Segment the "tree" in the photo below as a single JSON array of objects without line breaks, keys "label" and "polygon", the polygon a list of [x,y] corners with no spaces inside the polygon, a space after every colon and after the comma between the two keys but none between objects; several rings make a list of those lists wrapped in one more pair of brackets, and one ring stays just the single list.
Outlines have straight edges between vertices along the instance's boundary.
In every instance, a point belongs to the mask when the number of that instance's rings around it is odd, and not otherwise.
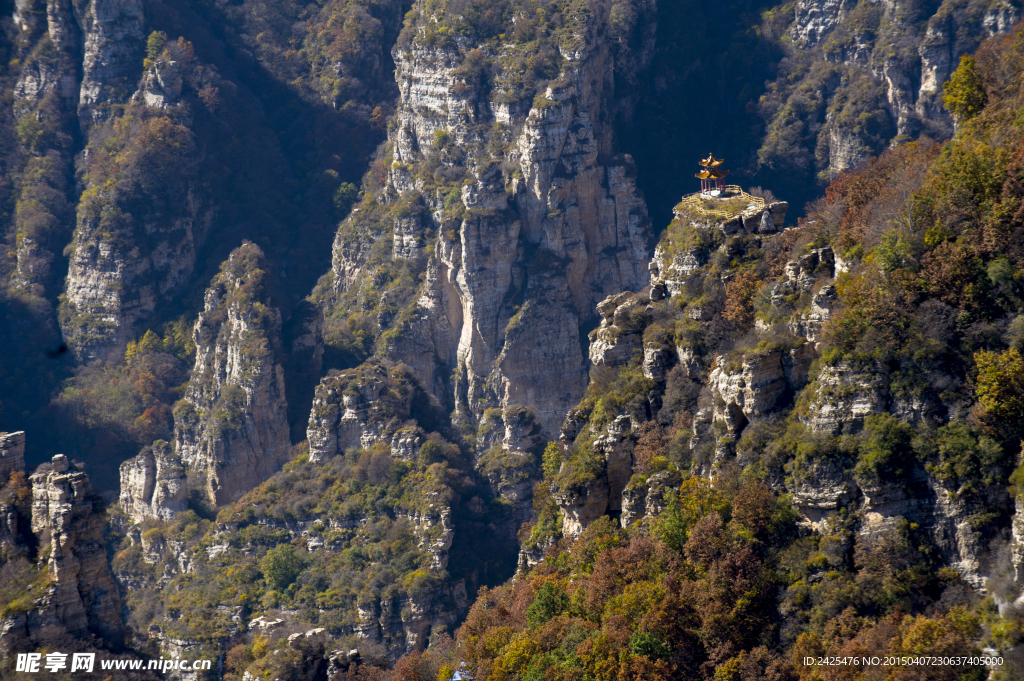
[{"label": "tree", "polygon": [[753,323],[754,315],[754,309],[753,300],[760,284],[755,272],[746,272],[726,284],[726,301],[723,317],[743,329]]},{"label": "tree", "polygon": [[980,74],[976,68],[974,57],[964,55],[961,59],[960,64],[944,87],[943,101],[946,109],[961,123],[975,117],[985,106],[987,97]]},{"label": "tree", "polygon": [[166,33],[162,31],[154,31],[147,37],[146,50],[146,56],[143,63],[145,69],[150,68],[160,56],[163,52],[164,48],[168,41],[168,37]]},{"label": "tree", "polygon": [[304,568],[304,562],[302,558],[290,544],[281,544],[269,550],[260,564],[260,569],[268,585],[279,590],[286,589],[298,576]]},{"label": "tree", "polygon": [[746,485],[738,491],[733,503],[733,519],[755,536],[762,536],[771,528],[777,507],[776,498],[770,487],[762,481],[756,480]]},{"label": "tree", "polygon": [[335,191],[333,197],[333,201],[338,215],[341,217],[347,216],[352,207],[358,198],[359,189],[353,184],[346,182],[342,182]]},{"label": "tree", "polygon": [[1009,438],[1014,439],[1018,436],[1024,424],[1024,359],[1015,347],[1001,353],[986,351],[981,351],[975,354],[975,360],[978,371],[975,392],[978,402],[995,421],[995,427]]},{"label": "tree", "polygon": [[866,439],[859,449],[856,473],[859,478],[866,482],[898,481],[910,472],[910,464],[913,459],[911,444],[913,432],[909,426],[887,413],[870,415],[865,420],[865,429]]},{"label": "tree", "polygon": [[163,350],[163,345],[160,337],[151,330],[147,330],[138,344],[138,350],[143,353],[160,352]]},{"label": "tree", "polygon": [[154,31],[147,37],[147,58],[151,60],[155,60],[159,57],[168,41],[168,35],[162,31]]},{"label": "tree", "polygon": [[536,597],[526,611],[527,619],[531,625],[541,624],[548,621],[562,613],[568,605],[568,598],[564,591],[557,586],[553,582],[547,581],[540,588]]},{"label": "tree", "polygon": [[660,539],[673,549],[683,552],[692,526],[713,511],[725,512],[728,508],[728,501],[712,488],[711,484],[698,477],[690,477],[682,483],[677,494],[669,494],[667,507],[658,522],[657,531]]}]

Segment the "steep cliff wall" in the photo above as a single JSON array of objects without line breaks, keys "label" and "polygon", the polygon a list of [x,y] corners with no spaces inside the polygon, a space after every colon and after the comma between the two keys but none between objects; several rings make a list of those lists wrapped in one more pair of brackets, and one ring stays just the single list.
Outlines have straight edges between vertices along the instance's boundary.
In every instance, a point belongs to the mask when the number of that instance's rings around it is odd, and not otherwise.
[{"label": "steep cliff wall", "polygon": [[14,15],[15,22],[22,34],[23,44],[31,45],[31,55],[24,65],[16,87],[16,109],[24,112],[53,94],[75,102],[83,129],[87,130],[95,123],[110,118],[112,105],[125,103],[131,95],[142,66],[140,58],[145,47],[143,5],[137,0],[93,0],[78,6],[64,0],[50,0],[44,3],[19,3]]},{"label": "steep cliff wall", "polygon": [[31,516],[30,505],[31,495],[24,478],[24,453],[25,443],[24,432],[0,433],[0,564],[21,556],[29,555],[32,548],[29,541]]},{"label": "steep cliff wall", "polygon": [[25,435],[23,431],[0,434],[0,481],[6,482],[14,472],[23,472],[25,464],[24,456],[25,444]]},{"label": "steep cliff wall", "polygon": [[172,451],[172,445],[159,439],[147,450],[120,465],[120,494],[119,501],[122,511],[130,517],[139,522],[147,518],[170,520],[186,509],[188,492],[186,471],[179,456]]},{"label": "steep cliff wall", "polygon": [[[21,585],[28,589],[17,602],[6,604],[5,615],[0,626],[0,648],[6,653],[50,645],[68,635],[81,638],[94,634],[113,644],[118,641],[123,628],[120,618],[120,596],[108,564],[102,534],[106,519],[101,500],[94,494],[86,474],[71,467],[65,455],[57,455],[30,476],[31,489],[30,526],[38,545],[37,555],[34,546],[26,547],[30,556],[38,555],[40,576]],[[15,515],[26,510],[9,509]],[[21,578],[17,570],[8,573]]]},{"label": "steep cliff wall", "polygon": [[83,47],[82,78],[79,99],[79,114],[86,125],[108,119],[112,114],[111,105],[125,103],[135,90],[137,79],[142,70],[141,58],[145,44],[143,3],[138,0],[93,0],[82,14]]},{"label": "steep cliff wall", "polygon": [[[519,404],[531,409],[549,438],[585,386],[585,364],[577,329],[589,322],[594,304],[613,292],[641,287],[645,282],[649,229],[645,206],[635,187],[628,158],[616,155],[613,132],[615,44],[599,37],[608,30],[610,3],[594,2],[587,12],[568,4],[559,18],[564,25],[537,28],[541,43],[504,43],[478,31],[476,38],[437,40],[438,20],[417,10],[394,54],[401,97],[384,164],[388,176],[376,192],[383,204],[367,199],[337,233],[332,272],[318,290],[331,318],[340,318],[348,300],[366,297],[371,286],[379,291],[380,301],[407,307],[399,316],[378,314],[388,353],[410,365],[436,396],[454,405],[459,418],[476,421],[486,409]],[[404,290],[376,262],[407,260],[426,277],[419,290]],[[394,245],[387,253],[373,247],[374,239],[389,239]]]},{"label": "steep cliff wall", "polygon": [[184,398],[175,407],[175,453],[195,477],[203,495],[217,506],[234,501],[274,473],[291,455],[282,357],[280,312],[269,301],[266,266],[262,251],[251,243],[235,249],[206,292],[204,307],[193,331],[197,348],[195,364]]},{"label": "steep cliff wall", "polygon": [[790,56],[779,65],[783,76],[772,85],[760,105],[769,118],[767,136],[758,157],[773,167],[794,169],[802,163],[813,163],[822,177],[832,178],[884,149],[891,140],[903,141],[923,135],[942,140],[952,134],[952,120],[942,106],[942,87],[958,64],[960,56],[974,51],[984,39],[1008,31],[1021,17],[1021,3],[1007,0],[992,3],[963,1],[926,4],[909,2],[857,2],[853,0],[800,0],[795,7],[795,20],[788,30],[792,43]]},{"label": "steep cliff wall", "polygon": [[143,16],[141,1],[97,0],[76,8],[64,0],[54,0],[44,3],[27,3],[15,12],[15,22],[20,31],[21,64],[14,90],[14,112],[21,131],[20,141],[26,154],[23,182],[15,218],[16,269],[11,283],[38,296],[55,296],[54,276],[62,273],[61,253],[73,229],[70,183],[73,156],[81,146],[82,133],[109,114],[110,107],[128,100],[141,66]]},{"label": "steep cliff wall", "polygon": [[[107,90],[95,86],[82,105],[103,129],[103,142],[89,145],[84,190],[78,206],[77,225],[69,249],[70,259],[60,317],[63,335],[80,360],[96,359],[123,349],[138,333],[137,324],[152,315],[157,305],[173,299],[190,281],[198,253],[206,237],[212,213],[198,184],[198,160],[203,151],[193,131],[199,89],[220,85],[216,72],[198,65],[190,43],[169,43],[148,68],[125,116],[111,119],[105,109],[93,105]],[[117,49],[107,54],[105,47],[94,63],[96,73],[105,73],[105,59],[119,63],[128,57]]]},{"label": "steep cliff wall", "polygon": [[39,537],[43,546],[49,544],[48,570],[53,583],[49,595],[48,614],[39,613],[39,619],[58,619],[71,633],[84,633],[86,629],[92,629],[104,636],[113,637],[121,630],[119,594],[109,570],[101,534],[106,519],[99,501],[93,494],[87,475],[83,472],[70,469],[66,456],[55,455],[49,470],[39,470],[30,477],[33,495],[32,514],[32,530]]},{"label": "steep cliff wall", "polygon": [[15,219],[16,264],[11,283],[25,291],[30,291],[39,296],[54,295],[55,275],[60,272],[59,253],[70,234],[73,222],[68,196],[68,180],[71,173],[71,160],[75,152],[78,123],[76,112],[79,83],[77,64],[81,47],[81,30],[71,15],[70,3],[50,3],[45,19],[35,12],[19,13],[16,19],[23,42],[36,45],[29,52],[26,48],[20,73],[14,87],[14,117],[25,131],[21,141],[29,152],[24,160],[26,180],[21,188]]}]

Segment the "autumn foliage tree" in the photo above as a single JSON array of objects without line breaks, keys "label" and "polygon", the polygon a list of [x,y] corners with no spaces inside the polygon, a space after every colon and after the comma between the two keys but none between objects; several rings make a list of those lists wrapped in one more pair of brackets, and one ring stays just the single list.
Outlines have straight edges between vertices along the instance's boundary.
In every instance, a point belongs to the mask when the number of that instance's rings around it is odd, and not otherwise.
[{"label": "autumn foliage tree", "polygon": [[1009,441],[1014,441],[1024,434],[1024,359],[1015,347],[1002,352],[980,351],[975,354],[977,373],[975,393],[979,403],[989,417],[991,427]]},{"label": "autumn foliage tree", "polygon": [[726,284],[726,300],[723,316],[738,327],[743,328],[749,327],[753,322],[754,316],[754,297],[761,283],[757,276],[754,272],[745,272]]},{"label": "autumn foliage tree", "polygon": [[974,57],[967,55],[961,57],[959,65],[944,86],[943,95],[943,103],[947,110],[959,121],[965,121],[979,114],[985,105],[987,98],[982,79],[976,67]]}]

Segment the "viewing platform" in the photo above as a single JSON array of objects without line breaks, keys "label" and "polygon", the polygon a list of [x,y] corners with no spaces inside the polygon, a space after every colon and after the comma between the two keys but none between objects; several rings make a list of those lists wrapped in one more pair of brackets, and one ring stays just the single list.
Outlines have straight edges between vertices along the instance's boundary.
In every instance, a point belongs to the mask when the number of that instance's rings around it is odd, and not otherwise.
[{"label": "viewing platform", "polygon": [[719,189],[693,193],[683,197],[681,202],[675,206],[674,212],[677,216],[685,212],[692,212],[701,217],[711,218],[717,220],[726,220],[734,216],[747,212],[762,211],[765,207],[765,201],[761,198],[749,194],[736,185],[727,185]]}]

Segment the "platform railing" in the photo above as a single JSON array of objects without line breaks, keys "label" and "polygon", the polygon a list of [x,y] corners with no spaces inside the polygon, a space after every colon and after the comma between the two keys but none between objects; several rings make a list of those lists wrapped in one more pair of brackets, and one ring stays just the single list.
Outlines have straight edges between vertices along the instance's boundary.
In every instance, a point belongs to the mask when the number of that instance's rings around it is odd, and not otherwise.
[{"label": "platform railing", "polygon": [[[714,218],[725,219],[744,212],[752,207],[759,211],[765,207],[764,199],[746,193],[738,185],[726,185],[722,193],[729,195],[724,197],[711,197],[699,192],[684,196],[681,202],[676,207],[676,212],[685,209],[694,211],[702,215]],[[745,199],[747,203],[741,208],[734,210],[723,210],[707,208],[704,202],[719,200],[728,200],[737,198]]]}]

